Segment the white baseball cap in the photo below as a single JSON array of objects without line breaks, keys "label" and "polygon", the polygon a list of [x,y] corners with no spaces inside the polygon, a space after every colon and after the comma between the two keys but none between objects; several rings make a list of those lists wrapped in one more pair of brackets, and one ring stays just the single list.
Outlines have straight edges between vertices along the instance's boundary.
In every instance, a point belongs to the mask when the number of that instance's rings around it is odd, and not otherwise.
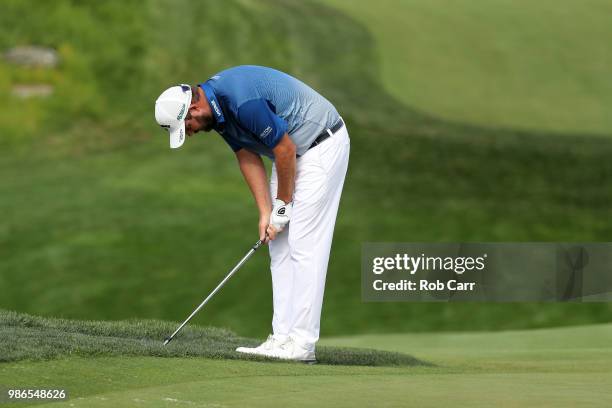
[{"label": "white baseball cap", "polygon": [[168,130],[170,138],[170,148],[179,148],[184,143],[185,137],[185,118],[191,102],[192,93],[190,85],[182,84],[180,85],[171,87],[165,90],[157,99],[155,105],[155,117],[158,124],[163,128]]}]

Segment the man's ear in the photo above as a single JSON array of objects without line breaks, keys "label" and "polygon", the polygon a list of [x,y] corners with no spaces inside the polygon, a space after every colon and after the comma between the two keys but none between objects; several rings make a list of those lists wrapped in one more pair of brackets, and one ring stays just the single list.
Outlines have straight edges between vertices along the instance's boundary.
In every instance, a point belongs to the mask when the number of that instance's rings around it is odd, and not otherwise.
[{"label": "man's ear", "polygon": [[191,115],[196,115],[196,116],[201,113],[201,108],[197,103],[193,103],[189,106],[188,111]]}]

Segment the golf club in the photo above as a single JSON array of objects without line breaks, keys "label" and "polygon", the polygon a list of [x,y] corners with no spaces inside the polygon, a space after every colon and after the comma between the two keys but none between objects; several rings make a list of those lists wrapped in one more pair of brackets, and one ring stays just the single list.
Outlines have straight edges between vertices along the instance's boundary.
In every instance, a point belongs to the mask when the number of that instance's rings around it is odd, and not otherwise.
[{"label": "golf club", "polygon": [[170,336],[166,338],[164,342],[164,346],[168,344],[176,335],[204,306],[215,294],[231,277],[234,273],[238,271],[241,266],[247,261],[258,248],[262,245],[263,241],[259,239],[253,246],[249,251],[228,274],[219,284],[204,300],[189,316]]}]

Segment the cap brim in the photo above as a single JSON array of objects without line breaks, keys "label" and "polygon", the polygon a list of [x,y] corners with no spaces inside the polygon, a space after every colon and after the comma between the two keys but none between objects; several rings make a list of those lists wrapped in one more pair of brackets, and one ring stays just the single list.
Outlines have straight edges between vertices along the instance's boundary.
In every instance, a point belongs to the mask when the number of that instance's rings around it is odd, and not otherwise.
[{"label": "cap brim", "polygon": [[178,148],[182,146],[185,140],[185,124],[183,120],[180,125],[175,128],[169,128],[170,142],[170,148],[174,149]]}]

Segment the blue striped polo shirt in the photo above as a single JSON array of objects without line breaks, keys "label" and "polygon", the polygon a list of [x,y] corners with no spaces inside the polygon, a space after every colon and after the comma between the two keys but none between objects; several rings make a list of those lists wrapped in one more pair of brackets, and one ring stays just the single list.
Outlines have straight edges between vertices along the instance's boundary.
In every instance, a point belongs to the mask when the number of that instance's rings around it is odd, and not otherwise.
[{"label": "blue striped polo shirt", "polygon": [[326,129],[332,127],[339,119],[339,114],[333,105],[321,95],[299,80],[289,75],[274,69],[260,66],[245,65],[227,69],[216,74],[205,82],[199,85],[205,93],[216,121],[213,129],[220,134],[234,152],[244,148],[255,153],[274,159],[273,149],[279,142],[283,135],[287,133],[296,146],[298,155],[303,155],[319,134]]}]

